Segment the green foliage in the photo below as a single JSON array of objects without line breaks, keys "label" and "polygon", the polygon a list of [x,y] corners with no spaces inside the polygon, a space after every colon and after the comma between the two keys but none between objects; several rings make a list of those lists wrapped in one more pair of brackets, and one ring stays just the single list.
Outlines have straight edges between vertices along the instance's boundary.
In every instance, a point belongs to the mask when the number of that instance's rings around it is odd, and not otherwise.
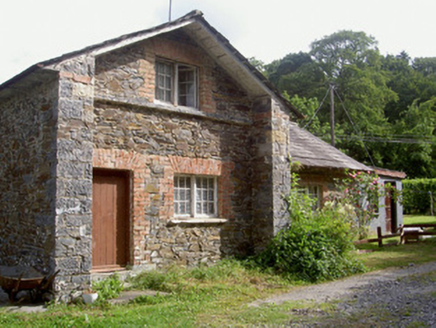
[{"label": "green foliage", "polygon": [[104,301],[118,297],[123,290],[123,282],[119,280],[119,275],[115,273],[109,277],[103,280],[97,281],[92,283],[92,289],[98,292],[99,297],[98,300],[100,301]]},{"label": "green foliage", "polygon": [[[296,284],[281,276],[263,272],[251,266],[247,268],[246,261],[226,260],[222,268],[220,262],[215,266],[201,269],[206,271],[210,270],[217,273],[205,273],[194,279],[191,269],[169,270],[167,284],[178,284],[187,287],[169,295],[144,296],[126,305],[100,306],[85,306],[81,304],[56,304],[49,306],[45,312],[39,313],[11,312],[8,306],[0,310],[0,327],[7,327],[110,327],[218,327],[289,326],[289,322],[300,312],[294,309],[307,309],[301,312],[305,315],[319,312],[323,314],[324,319],[329,310],[334,308],[334,304],[311,304],[299,302],[286,302],[281,305],[254,307],[246,305],[256,300],[268,298],[275,294],[281,294]],[[374,251],[357,255],[373,270],[434,261],[434,257],[436,245],[434,241],[426,240],[420,243],[403,245],[396,247],[387,247],[379,248],[373,244]],[[225,277],[228,272],[233,272],[233,276]],[[211,277],[215,281],[207,281],[206,276]]]},{"label": "green foliage", "polygon": [[430,212],[431,203],[430,196],[431,194],[435,202],[436,200],[436,179],[414,179],[410,180],[403,180],[403,189],[402,193],[404,213],[418,213],[425,214]]},{"label": "green foliage", "polygon": [[325,37],[320,40],[314,41],[311,45],[311,54],[330,80],[339,78],[346,67],[354,66],[358,69],[366,65],[376,66],[379,55],[377,47],[377,41],[371,36],[366,35],[364,32],[357,32],[346,30],[342,30]]},{"label": "green foliage", "polygon": [[[269,79],[284,95],[288,95],[292,103],[310,119],[314,111],[314,104],[323,100],[331,82],[335,86],[335,116],[336,146],[355,159],[367,164],[406,172],[410,178],[433,178],[436,174],[436,117],[436,58],[416,58],[412,60],[407,53],[403,52],[396,56],[390,55],[382,56],[377,47],[377,41],[363,32],[339,31],[312,43],[310,53],[290,53],[280,60],[264,66]],[[316,117],[306,129],[329,143],[330,99],[327,97]],[[367,148],[374,163],[371,162],[366,150]],[[301,125],[306,126],[307,119]]]},{"label": "green foliage", "polygon": [[138,275],[132,278],[130,282],[132,283],[135,289],[142,290],[150,289],[153,290],[167,292],[172,292],[174,289],[174,284],[170,283],[174,280],[174,275],[170,272],[163,272],[155,270],[150,271],[146,271],[142,272]]},{"label": "green foliage", "polygon": [[277,272],[286,276],[298,278],[310,282],[340,278],[355,273],[364,271],[364,267],[350,256],[350,252],[353,248],[352,238],[350,236],[351,225],[341,215],[337,216],[337,210],[331,209],[328,211],[323,211],[309,219],[293,222],[288,229],[280,231],[278,235],[272,240],[266,249],[257,258],[257,262],[265,268],[272,268]]},{"label": "green foliage", "polygon": [[[345,207],[352,206],[355,217],[356,228],[360,239],[367,238],[367,230],[371,221],[378,217],[378,210],[379,200],[382,195],[383,191],[380,186],[380,179],[374,172],[351,171],[345,170],[346,177],[340,180],[337,185],[339,193],[333,194],[332,201],[337,202]],[[394,197],[398,198],[399,197],[396,192]]]},{"label": "green foliage", "polygon": [[347,207],[339,202],[335,203],[331,202],[319,210],[313,211],[313,201],[308,195],[298,192],[298,175],[292,172],[291,193],[286,197],[291,223],[290,227],[281,230],[262,253],[255,257],[255,261],[262,267],[271,269],[283,275],[313,282],[316,281],[334,279],[363,271],[364,267],[351,257],[351,252],[354,248],[353,240],[356,238],[353,228],[354,213],[353,208]]}]

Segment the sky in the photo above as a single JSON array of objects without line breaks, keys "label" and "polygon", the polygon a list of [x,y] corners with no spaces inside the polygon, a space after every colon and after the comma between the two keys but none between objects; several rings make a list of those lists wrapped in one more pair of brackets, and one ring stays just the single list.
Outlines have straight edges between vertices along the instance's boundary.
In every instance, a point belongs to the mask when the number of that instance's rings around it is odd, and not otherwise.
[{"label": "sky", "polygon": [[[347,0],[266,0],[172,0],[171,17],[175,19],[195,9],[201,10],[206,20],[228,39],[247,58],[254,57],[266,63],[279,59],[290,53],[310,51],[310,43],[340,30],[362,31],[376,38],[381,54],[398,54],[404,50],[412,57],[436,57],[436,0],[367,0],[363,1]],[[0,83],[8,80],[34,64],[125,34],[149,28],[167,22],[169,18],[169,0],[16,0],[12,1],[2,0],[0,12]]]}]

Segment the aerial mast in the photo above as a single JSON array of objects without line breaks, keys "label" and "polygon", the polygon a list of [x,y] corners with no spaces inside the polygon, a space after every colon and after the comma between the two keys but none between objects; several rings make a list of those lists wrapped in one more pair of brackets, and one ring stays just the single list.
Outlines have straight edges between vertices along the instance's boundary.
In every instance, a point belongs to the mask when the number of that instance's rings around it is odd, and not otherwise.
[{"label": "aerial mast", "polygon": [[172,0],[169,0],[169,22],[171,22],[171,18],[172,6]]}]

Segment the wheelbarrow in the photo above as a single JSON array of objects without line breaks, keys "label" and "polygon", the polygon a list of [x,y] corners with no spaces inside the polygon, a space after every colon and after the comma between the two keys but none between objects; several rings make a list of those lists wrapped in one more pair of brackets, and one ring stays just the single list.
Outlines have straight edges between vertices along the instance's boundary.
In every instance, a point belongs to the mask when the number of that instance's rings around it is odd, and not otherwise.
[{"label": "wheelbarrow", "polygon": [[49,292],[51,285],[59,271],[58,271],[53,274],[45,276],[33,268],[32,267],[16,266],[0,266],[0,287],[8,294],[10,303],[14,303],[16,294],[21,291],[28,291],[32,302],[39,301],[45,292]]}]

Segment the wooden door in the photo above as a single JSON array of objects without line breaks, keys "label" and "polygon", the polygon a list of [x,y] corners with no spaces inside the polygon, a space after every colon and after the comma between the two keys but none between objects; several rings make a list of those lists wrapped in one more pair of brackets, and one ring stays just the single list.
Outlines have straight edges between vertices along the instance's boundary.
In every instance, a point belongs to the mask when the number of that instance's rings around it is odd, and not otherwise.
[{"label": "wooden door", "polygon": [[388,232],[392,232],[392,219],[391,194],[389,189],[388,186],[385,190],[386,195],[385,196],[385,217],[386,231]]},{"label": "wooden door", "polygon": [[99,170],[95,169],[93,172],[93,204],[92,209],[93,213],[92,232],[92,270],[109,270],[124,267],[128,263],[129,229],[129,189],[128,176],[126,172],[113,170]]}]

